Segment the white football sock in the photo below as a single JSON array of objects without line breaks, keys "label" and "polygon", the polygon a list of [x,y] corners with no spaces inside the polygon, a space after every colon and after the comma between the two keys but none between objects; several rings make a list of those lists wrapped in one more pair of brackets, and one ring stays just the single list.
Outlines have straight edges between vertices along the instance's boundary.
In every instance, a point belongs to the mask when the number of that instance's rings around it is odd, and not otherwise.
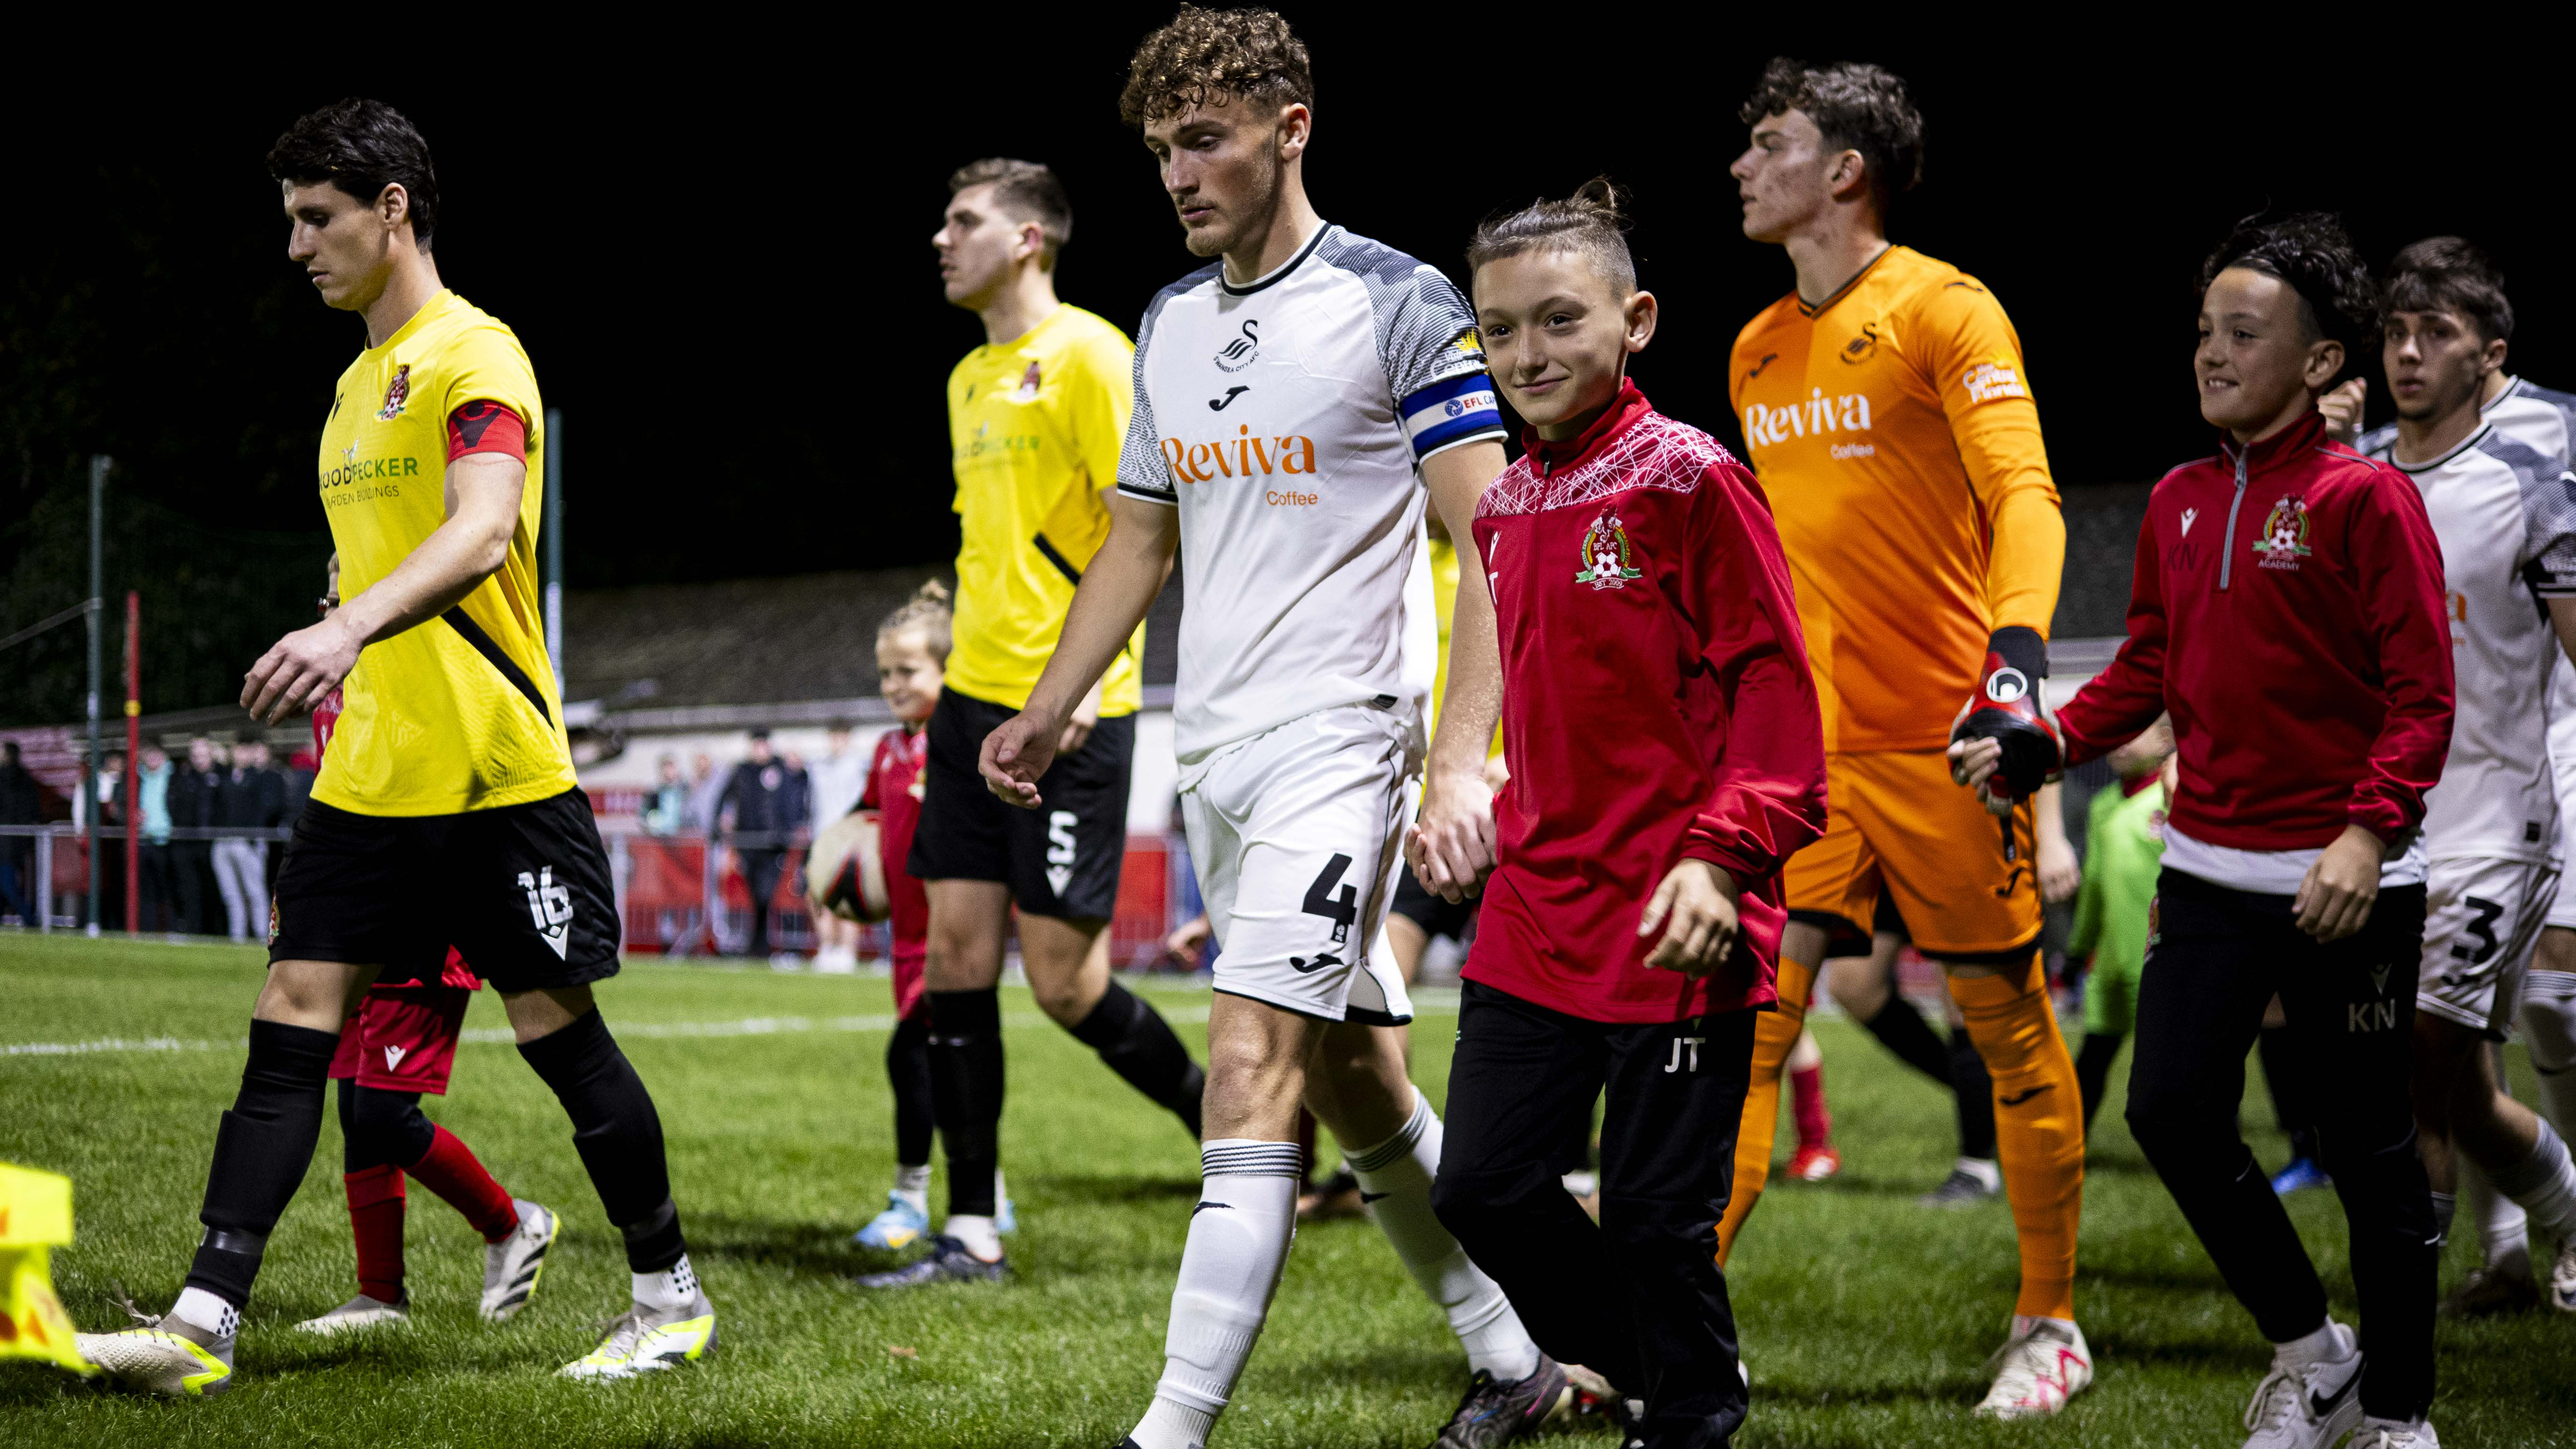
[{"label": "white football sock", "polygon": [[1497,1284],[1476,1267],[1432,1211],[1431,1187],[1440,1159],[1444,1128],[1418,1089],[1413,1112],[1405,1126],[1384,1142],[1348,1155],[1367,1210],[1423,1290],[1441,1306],[1467,1352],[1471,1370],[1489,1372],[1497,1382],[1516,1383],[1535,1371],[1540,1353]]},{"label": "white football sock", "polygon": [[2001,1189],[2002,1181],[1999,1165],[1994,1159],[1977,1159],[1962,1156],[1955,1161],[1954,1170],[1965,1172],[1978,1180],[1990,1194]]},{"label": "white football sock", "polygon": [[2479,1227],[2483,1265],[2492,1268],[2513,1258],[2528,1259],[2527,1217],[2520,1206],[2496,1192],[2483,1171],[2463,1155],[2454,1158],[2461,1198]]},{"label": "white football sock", "polygon": [[995,1220],[992,1216],[951,1214],[942,1227],[943,1234],[958,1241],[971,1256],[988,1263],[1000,1260],[1003,1253]]},{"label": "white football sock", "polygon": [[194,1287],[185,1287],[168,1315],[177,1318],[218,1339],[232,1335],[238,1331],[240,1309],[210,1291]]},{"label": "white football sock", "polygon": [[2330,1319],[2318,1329],[2297,1339],[2275,1344],[2275,1361],[2278,1365],[2303,1369],[2327,1363],[2339,1362],[2351,1356],[2357,1349],[2351,1330]]},{"label": "white football sock", "polygon": [[927,1190],[930,1184],[931,1168],[928,1164],[898,1164],[894,1192],[927,1217]]},{"label": "white football sock", "polygon": [[2531,1219],[2562,1240],[2576,1238],[2576,1162],[2546,1116],[2537,1118],[2538,1139],[2530,1156],[2510,1169],[2489,1174],[2496,1189],[2522,1206]]},{"label": "white football sock", "polygon": [[699,1283],[685,1253],[670,1269],[658,1272],[632,1274],[632,1295],[636,1305],[665,1311],[686,1308],[698,1297]]},{"label": "white football sock", "polygon": [[1263,1325],[1295,1232],[1295,1202],[1304,1169],[1298,1144],[1223,1138],[1202,1146],[1203,1184],[1190,1224],[1173,1297],[1166,1344],[1167,1361],[1151,1406],[1130,1436],[1141,1449],[1202,1449],[1217,1416],[1222,1412]]},{"label": "white football sock", "polygon": [[2456,1212],[2456,1194],[2436,1191],[2430,1194],[2431,1203],[2436,1230],[2435,1245],[2438,1248],[2446,1244]]},{"label": "white football sock", "polygon": [[2552,1121],[2562,1138],[2576,1137],[2576,979],[2557,972],[2533,972],[2519,1007],[2519,1020],[2540,1087],[2540,1110]]}]

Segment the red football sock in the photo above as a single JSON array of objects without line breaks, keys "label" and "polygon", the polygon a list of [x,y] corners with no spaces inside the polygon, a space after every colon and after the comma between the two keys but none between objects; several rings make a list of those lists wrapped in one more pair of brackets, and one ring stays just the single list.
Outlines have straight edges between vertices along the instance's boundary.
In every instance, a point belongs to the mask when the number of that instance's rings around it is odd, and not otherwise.
[{"label": "red football sock", "polygon": [[421,1183],[458,1210],[488,1242],[500,1242],[517,1228],[519,1219],[512,1197],[487,1171],[468,1147],[443,1127],[433,1127],[433,1143],[421,1159],[406,1170]]},{"label": "red football sock", "polygon": [[1830,1146],[1831,1120],[1826,1104],[1822,1080],[1822,1064],[1818,1064],[1790,1072],[1797,1137],[1802,1149]]},{"label": "red football sock", "polygon": [[361,1293],[384,1303],[401,1302],[405,1275],[404,1248],[405,1185],[403,1171],[388,1164],[343,1175],[357,1253],[357,1274]]}]

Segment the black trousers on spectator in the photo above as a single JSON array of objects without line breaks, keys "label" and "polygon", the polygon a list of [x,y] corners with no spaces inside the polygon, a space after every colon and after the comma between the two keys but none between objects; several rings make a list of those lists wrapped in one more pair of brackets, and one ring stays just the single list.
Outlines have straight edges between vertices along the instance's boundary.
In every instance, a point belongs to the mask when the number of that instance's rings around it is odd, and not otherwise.
[{"label": "black trousers on spectator", "polygon": [[2360,1396],[2368,1414],[2402,1420],[2420,1416],[2432,1400],[2438,1251],[2427,1177],[2419,1160],[2409,1088],[2411,1035],[2426,895],[2422,885],[2383,889],[2365,927],[2353,937],[2322,945],[2296,927],[2289,896],[2236,891],[2168,868],[2159,877],[2158,930],[2142,972],[2126,1118],[2132,1132],[2230,1287],[2276,1344],[2312,1332],[2327,1319],[2326,1294],[2295,1229],[2238,1130],[2245,1064],[2270,997],[2278,991],[2302,1061],[2323,1079],[2311,1099],[2324,1163],[2345,1210],[2367,1363]]},{"label": "black trousers on spectator", "polygon": [[769,925],[771,901],[780,879],[786,850],[775,847],[760,848],[738,848],[737,852],[751,899],[751,930],[747,950],[750,955],[760,957],[770,954]]},{"label": "black trousers on spectator", "polygon": [[[1648,1406],[1640,1434],[1651,1449],[1709,1449],[1727,1444],[1746,1414],[1746,1392],[1737,1367],[1737,1335],[1724,1277],[1716,1264],[1716,1226],[1731,1193],[1735,1144],[1748,1087],[1755,1019],[1752,1010],[1661,1024],[1611,1024],[1575,1018],[1472,981],[1464,985],[1433,1206],[1475,1263],[1498,1281],[1539,1347],[1560,1362],[1584,1363]],[[1605,1092],[1600,1149],[1600,1223],[1596,1226],[1559,1183],[1563,1148]]]},{"label": "black trousers on spectator", "polygon": [[18,916],[22,925],[31,928],[38,924],[35,918],[34,841],[28,836],[0,836],[0,898],[0,909]]},{"label": "black trousers on spectator", "polygon": [[140,926],[143,931],[176,932],[186,929],[180,908],[178,848],[170,844],[146,841],[139,847],[140,899]]},{"label": "black trousers on spectator", "polygon": [[173,852],[171,868],[176,888],[177,930],[187,934],[207,934],[206,903],[210,898],[218,900],[212,862],[212,842],[205,840],[181,840],[168,847]]}]

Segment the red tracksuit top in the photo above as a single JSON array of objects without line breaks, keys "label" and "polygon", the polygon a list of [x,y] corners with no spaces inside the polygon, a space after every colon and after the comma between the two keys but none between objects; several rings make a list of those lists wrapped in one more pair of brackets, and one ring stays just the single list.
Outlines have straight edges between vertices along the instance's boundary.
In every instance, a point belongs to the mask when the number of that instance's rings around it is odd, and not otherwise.
[{"label": "red tracksuit top", "polygon": [[889,898],[889,924],[894,962],[914,969],[908,981],[911,997],[898,1000],[898,1016],[908,1016],[921,990],[918,970],[926,960],[927,919],[926,887],[904,869],[921,816],[921,775],[926,759],[926,730],[909,729],[900,722],[877,740],[865,786],[857,808],[878,810],[880,856]]},{"label": "red tracksuit top", "polygon": [[2441,778],[2452,727],[2454,688],[2441,551],[2418,490],[2405,476],[2328,439],[2314,412],[2247,449],[2227,439],[2219,454],[2177,467],[2155,486],[2138,543],[2127,639],[2113,662],[2058,714],[2070,765],[2103,755],[2171,710],[2179,752],[2180,785],[2168,821],[2204,844],[2247,850],[2317,849],[2333,842],[2349,822],[2389,842],[2421,823],[2425,792]]},{"label": "red tracksuit top", "polygon": [[[1553,444],[1525,434],[1526,455],[1501,474],[1481,500],[1474,529],[1497,608],[1504,679],[1503,734],[1512,777],[1497,801],[1499,863],[1489,882],[1465,977],[1577,1018],[1614,1023],[1667,1022],[1772,1003],[1778,939],[1785,916],[1778,873],[1788,855],[1821,835],[1827,812],[1821,720],[1786,563],[1766,498],[1756,478],[1708,435],[1658,414],[1630,382],[1607,414],[1577,439]],[[1637,935],[1642,908],[1681,858],[1705,859],[1730,872],[1740,887],[1741,944],[1728,964],[1698,980],[1642,965],[1659,936]]]}]

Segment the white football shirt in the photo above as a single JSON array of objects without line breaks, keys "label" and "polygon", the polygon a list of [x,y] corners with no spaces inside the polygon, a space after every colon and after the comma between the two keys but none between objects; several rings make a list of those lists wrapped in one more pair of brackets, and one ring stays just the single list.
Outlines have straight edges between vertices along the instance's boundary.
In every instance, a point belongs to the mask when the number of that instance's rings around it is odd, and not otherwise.
[{"label": "white football shirt", "polygon": [[1435,452],[1504,432],[1469,305],[1442,273],[1386,246],[1325,224],[1279,269],[1239,287],[1226,281],[1220,263],[1190,274],[1155,296],[1137,333],[1135,407],[1118,471],[1121,493],[1178,508],[1186,583],[1174,708],[1177,752],[1184,764],[1316,709],[1379,700],[1418,719],[1435,671],[1436,635],[1418,463]]},{"label": "white football shirt", "polygon": [[2370,454],[2405,473],[2417,484],[2443,551],[2456,687],[2456,707],[2450,749],[2441,781],[2428,796],[2423,830],[2429,853],[2436,858],[2469,856],[2544,861],[2559,856],[2559,803],[2549,755],[2548,706],[2553,668],[2562,652],[2546,611],[2547,598],[2576,596],[2576,475],[2569,471],[2563,426],[2558,430],[2556,451],[2544,454],[2500,425],[2492,407],[2475,433],[2438,459],[2411,464],[2396,458],[2392,436]]}]

